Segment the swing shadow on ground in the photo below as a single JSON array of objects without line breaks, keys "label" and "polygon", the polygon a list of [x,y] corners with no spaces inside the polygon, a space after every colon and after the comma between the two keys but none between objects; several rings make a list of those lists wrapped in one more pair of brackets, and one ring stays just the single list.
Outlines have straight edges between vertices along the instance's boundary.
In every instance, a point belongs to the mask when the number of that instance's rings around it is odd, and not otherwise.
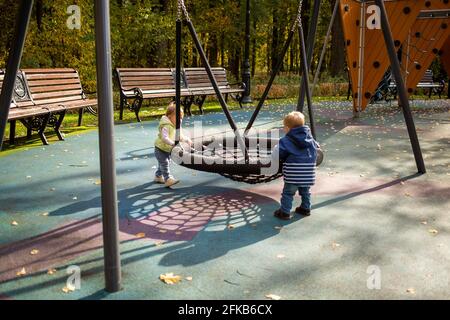
[{"label": "swing shadow on ground", "polygon": [[[278,234],[275,225],[285,225],[299,220],[298,218],[289,222],[281,222],[273,218],[271,213],[279,204],[273,199],[250,192],[227,188],[210,186],[206,183],[192,187],[173,189],[162,188],[152,183],[149,183],[119,192],[120,231],[121,246],[127,248],[121,252],[123,266],[162,254],[161,265],[169,265],[178,264],[186,266],[199,264],[226,255],[229,251],[248,246]],[[91,209],[94,215],[88,219],[76,220],[48,232],[35,237],[0,246],[0,283],[7,283],[17,281],[16,272],[24,266],[28,273],[20,278],[24,279],[46,274],[48,269],[55,268],[61,271],[72,263],[82,266],[89,265],[87,270],[83,269],[83,275],[91,275],[103,272],[103,266],[97,266],[102,261],[101,257],[83,259],[79,257],[102,248],[102,229],[100,217],[100,197],[75,203],[50,212],[49,216],[68,216]],[[53,285],[67,276],[63,275],[40,283],[22,286],[3,293],[8,297]],[[40,249],[39,255],[34,256],[29,253],[36,248]],[[207,238],[195,236],[200,232],[207,234]],[[166,242],[171,242],[171,246],[159,245]],[[146,234],[137,238],[136,234]]]}]

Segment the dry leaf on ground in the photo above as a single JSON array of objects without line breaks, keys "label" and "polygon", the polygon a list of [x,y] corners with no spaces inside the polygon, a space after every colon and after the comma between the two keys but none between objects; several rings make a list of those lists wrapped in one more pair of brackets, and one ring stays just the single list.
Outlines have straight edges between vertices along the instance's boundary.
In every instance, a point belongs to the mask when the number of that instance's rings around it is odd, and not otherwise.
[{"label": "dry leaf on ground", "polygon": [[269,294],[265,296],[267,298],[273,300],[280,300],[281,298],[280,296],[273,294]]},{"label": "dry leaf on ground", "polygon": [[58,271],[55,269],[48,269],[47,273],[48,275],[52,275],[56,273]]},{"label": "dry leaf on ground", "polygon": [[175,275],[172,273],[167,273],[165,274],[161,274],[159,279],[167,284],[171,284],[169,285],[175,284],[181,281],[181,276],[177,275]]},{"label": "dry leaf on ground", "polygon": [[23,268],[21,270],[16,273],[16,274],[18,277],[26,275],[26,270],[27,269]]},{"label": "dry leaf on ground", "polygon": [[75,288],[73,286],[69,285],[64,287],[63,286],[62,291],[65,293],[67,293],[75,291]]},{"label": "dry leaf on ground", "polygon": [[37,255],[39,252],[40,251],[36,249],[32,249],[34,250],[31,250],[30,255]]}]

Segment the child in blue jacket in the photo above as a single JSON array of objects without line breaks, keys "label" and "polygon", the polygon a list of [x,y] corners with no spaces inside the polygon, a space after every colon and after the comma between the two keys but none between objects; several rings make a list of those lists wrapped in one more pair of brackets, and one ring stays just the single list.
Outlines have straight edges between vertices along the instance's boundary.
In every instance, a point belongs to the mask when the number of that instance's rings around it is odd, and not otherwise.
[{"label": "child in blue jacket", "polygon": [[275,217],[285,220],[291,219],[290,213],[294,196],[298,190],[302,201],[300,206],[295,209],[295,212],[306,216],[310,216],[311,206],[311,197],[310,188],[315,182],[315,174],[318,144],[312,136],[309,127],[305,125],[304,115],[300,112],[290,112],[284,119],[283,123],[284,125],[285,137],[281,138],[278,147],[280,162],[282,166],[284,181],[284,186],[281,201],[281,208],[274,212]]}]

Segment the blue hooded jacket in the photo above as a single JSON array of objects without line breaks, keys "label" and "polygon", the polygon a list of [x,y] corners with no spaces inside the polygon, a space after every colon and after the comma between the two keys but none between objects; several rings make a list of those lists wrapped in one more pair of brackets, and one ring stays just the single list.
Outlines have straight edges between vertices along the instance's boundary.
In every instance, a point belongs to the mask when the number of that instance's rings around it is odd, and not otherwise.
[{"label": "blue hooded jacket", "polygon": [[315,174],[318,144],[314,139],[308,126],[302,126],[291,129],[285,137],[281,138],[278,146],[280,161],[283,165],[283,170],[284,182],[304,186],[310,186],[314,184],[315,180]]}]

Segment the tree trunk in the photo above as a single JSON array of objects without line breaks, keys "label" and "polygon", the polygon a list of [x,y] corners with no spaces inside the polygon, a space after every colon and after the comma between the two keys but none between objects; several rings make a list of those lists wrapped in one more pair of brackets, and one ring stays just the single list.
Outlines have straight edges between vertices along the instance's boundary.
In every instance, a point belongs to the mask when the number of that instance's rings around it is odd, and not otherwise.
[{"label": "tree trunk", "polygon": [[[329,51],[331,52],[330,59],[330,74],[334,77],[341,76],[345,75],[345,45],[341,19],[340,18],[339,11],[333,24],[332,31],[332,35],[331,46],[332,50]],[[331,7],[333,10],[336,0],[333,0]]]},{"label": "tree trunk", "polygon": [[278,17],[279,11],[277,6],[274,6],[273,10],[272,11],[272,36],[271,57],[271,65],[270,72],[275,69],[276,65],[278,61],[278,57],[279,35],[279,25]]}]

